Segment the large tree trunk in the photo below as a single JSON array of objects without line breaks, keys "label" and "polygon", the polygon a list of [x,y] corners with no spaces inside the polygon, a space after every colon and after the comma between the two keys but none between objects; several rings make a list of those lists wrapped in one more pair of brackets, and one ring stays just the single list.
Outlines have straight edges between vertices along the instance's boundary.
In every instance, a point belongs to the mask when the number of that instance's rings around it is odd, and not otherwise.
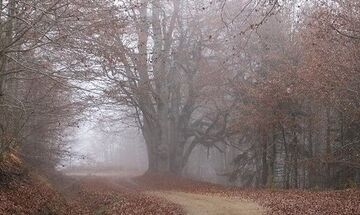
[{"label": "large tree trunk", "polygon": [[155,132],[154,134],[148,122],[144,121],[144,125],[143,126],[142,131],[145,141],[147,149],[148,159],[148,171],[152,172],[157,170],[156,150],[156,148],[155,147],[157,142]]},{"label": "large tree trunk", "polygon": [[[148,171],[150,172],[167,173],[177,174],[178,175],[182,173],[184,158],[183,154],[184,152],[184,148],[180,138],[181,136],[179,132],[176,128],[176,124],[175,124],[170,121],[161,122],[162,126],[157,126],[145,121],[143,127],[142,131],[147,147],[149,168]],[[164,127],[168,124],[169,125],[165,130]]]},{"label": "large tree trunk", "polygon": [[[137,27],[139,54],[134,61],[137,67],[139,75],[139,84],[132,86],[136,91],[139,108],[141,110],[143,119],[142,131],[147,145],[149,164],[149,171],[156,172],[165,172],[177,174],[181,174],[183,168],[189,154],[184,150],[186,139],[184,132],[190,118],[189,116],[183,117],[182,115],[187,112],[187,108],[191,109],[194,104],[191,98],[184,104],[181,103],[182,94],[181,89],[182,80],[178,77],[179,73],[174,65],[174,59],[170,58],[174,42],[173,33],[179,23],[179,14],[181,1],[173,1],[173,12],[169,18],[167,23],[163,18],[164,15],[162,10],[164,6],[161,2],[157,1],[142,0],[143,4],[139,11],[140,18]],[[189,89],[189,96],[192,96],[192,91]],[[190,79],[188,84],[192,85],[192,79]],[[149,14],[148,6],[152,9]],[[149,52],[149,44],[152,48]],[[151,55],[151,61],[147,58]],[[151,37],[151,42],[148,41]]]},{"label": "large tree trunk", "polygon": [[169,154],[168,147],[164,141],[162,139],[163,135],[163,131],[161,131],[161,126],[158,126],[154,125],[147,120],[144,120],[144,124],[142,130],[142,131],[145,141],[147,147],[148,157],[148,166],[149,164],[148,171],[151,172],[170,172],[169,163],[170,163],[169,158],[170,160]]}]

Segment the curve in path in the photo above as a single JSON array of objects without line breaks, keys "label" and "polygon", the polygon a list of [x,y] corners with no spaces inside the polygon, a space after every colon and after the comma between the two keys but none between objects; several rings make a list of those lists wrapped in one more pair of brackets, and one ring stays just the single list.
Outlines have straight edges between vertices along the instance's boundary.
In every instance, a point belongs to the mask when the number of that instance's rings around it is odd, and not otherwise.
[{"label": "curve in path", "polygon": [[260,215],[265,214],[265,210],[260,206],[256,203],[237,198],[233,198],[225,197],[217,195],[211,195],[197,194],[180,192],[168,191],[163,192],[148,192],[149,195],[151,195],[166,199],[179,205],[182,206],[186,213],[190,215]]}]

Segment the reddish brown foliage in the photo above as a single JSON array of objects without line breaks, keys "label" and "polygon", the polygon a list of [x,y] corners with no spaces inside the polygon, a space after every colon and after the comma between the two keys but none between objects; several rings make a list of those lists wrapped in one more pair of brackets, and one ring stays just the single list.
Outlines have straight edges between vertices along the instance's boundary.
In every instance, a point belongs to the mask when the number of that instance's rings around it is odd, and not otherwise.
[{"label": "reddish brown foliage", "polygon": [[168,176],[153,174],[148,174],[130,181],[122,179],[94,177],[86,177],[76,181],[70,185],[66,191],[69,197],[67,202],[45,182],[38,178],[30,177],[27,178],[23,176],[0,188],[0,214],[97,214],[184,214],[181,208],[177,205],[155,197],[151,197],[143,193],[143,191],[152,190],[172,190],[186,192],[206,194],[210,195],[215,194],[231,197],[235,196],[254,201],[266,208],[269,215],[298,214],[315,214],[313,215],[330,214],[349,215],[360,214],[360,190],[326,191],[276,190],[241,189],[236,187],[226,187],[208,183],[198,182],[183,178],[174,176]]},{"label": "reddish brown foliage", "polygon": [[289,214],[329,215],[329,214],[348,215],[360,214],[360,190],[355,189],[339,191],[313,191],[291,190],[270,190],[248,189],[243,189],[236,187],[225,187],[213,184],[197,182],[190,180],[172,176],[152,175],[148,175],[135,179],[139,184],[149,189],[162,190],[177,190],[185,192],[215,194],[213,193],[229,196],[236,196],[255,201],[267,209],[267,214],[272,215],[278,214],[280,215]]},{"label": "reddish brown foliage", "polygon": [[315,215],[328,214],[349,215],[360,214],[360,190],[331,191],[325,192],[312,192],[295,190],[283,191],[272,191],[267,190],[263,191],[244,191],[239,193],[244,196],[253,199],[269,209],[268,214],[311,214]]},{"label": "reddish brown foliage", "polygon": [[142,193],[136,191],[140,191],[132,186],[132,185],[124,181],[111,178],[92,177],[94,178],[85,178],[79,181],[71,187],[71,189],[75,197],[73,201],[81,203],[87,209],[96,213],[107,214],[183,214],[182,209],[178,206],[174,204],[158,198],[148,196]]},{"label": "reddish brown foliage", "polygon": [[0,169],[0,214],[32,215],[53,214],[65,215],[70,214],[82,214],[81,208],[72,206],[66,203],[66,201],[43,179],[38,176],[29,175],[19,159],[14,155],[10,155],[5,161],[1,162]]}]

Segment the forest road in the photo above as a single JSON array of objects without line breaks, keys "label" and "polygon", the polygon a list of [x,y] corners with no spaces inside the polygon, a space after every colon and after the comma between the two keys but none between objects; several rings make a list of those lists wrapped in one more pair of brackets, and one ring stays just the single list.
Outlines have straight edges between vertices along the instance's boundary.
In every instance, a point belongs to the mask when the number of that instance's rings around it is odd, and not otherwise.
[{"label": "forest road", "polygon": [[151,192],[147,192],[146,195],[154,196],[165,199],[181,206],[187,214],[192,215],[260,215],[265,214],[265,210],[259,205],[253,202],[252,202],[237,198],[232,198],[211,194],[198,194],[181,192],[169,191],[155,191]]},{"label": "forest road", "polygon": [[[93,174],[85,176],[73,176],[76,180],[75,186],[71,186],[68,190],[76,195],[72,197],[78,198],[76,202],[89,203],[83,206],[93,212],[98,215],[97,211],[104,210],[109,214],[123,214],[122,212],[127,211],[133,214],[145,214],[162,205],[165,209],[160,213],[158,211],[150,214],[168,214],[168,208],[181,208],[182,212],[177,213],[173,212],[171,214],[205,215],[260,215],[265,214],[265,209],[256,203],[239,197],[231,197],[224,195],[211,193],[194,193],[188,190],[169,190],[159,189],[140,183],[130,175],[120,174],[116,177],[105,174]],[[117,212],[106,210],[120,206]],[[120,204],[117,204],[117,199],[124,201]],[[103,199],[107,199],[108,202],[102,202]]]}]

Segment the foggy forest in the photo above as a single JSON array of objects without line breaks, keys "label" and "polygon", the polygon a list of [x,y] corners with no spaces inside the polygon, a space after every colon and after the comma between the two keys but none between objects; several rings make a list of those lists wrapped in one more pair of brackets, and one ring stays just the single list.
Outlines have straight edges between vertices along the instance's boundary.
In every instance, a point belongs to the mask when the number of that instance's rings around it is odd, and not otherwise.
[{"label": "foggy forest", "polygon": [[144,214],[203,215],[209,214],[272,215],[276,214],[355,215],[360,212],[360,2],[356,0],[0,0],[0,215]]}]

